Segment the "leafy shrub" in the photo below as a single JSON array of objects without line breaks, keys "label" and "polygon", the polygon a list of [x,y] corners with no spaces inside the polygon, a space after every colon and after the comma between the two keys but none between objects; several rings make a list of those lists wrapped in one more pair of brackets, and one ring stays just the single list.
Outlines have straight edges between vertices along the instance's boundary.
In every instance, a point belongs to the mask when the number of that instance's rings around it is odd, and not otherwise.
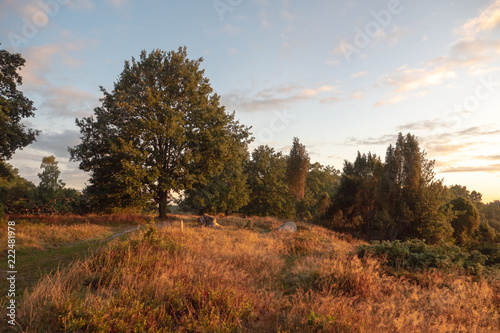
[{"label": "leafy shrub", "polygon": [[404,269],[410,271],[426,270],[431,268],[468,270],[471,273],[480,273],[488,259],[487,256],[477,251],[468,252],[457,246],[445,244],[437,245],[428,245],[422,240],[415,239],[402,242],[398,240],[394,241],[390,241],[374,242],[370,245],[363,245],[358,247],[358,256],[362,258],[369,255],[385,258],[387,265],[396,270]]}]

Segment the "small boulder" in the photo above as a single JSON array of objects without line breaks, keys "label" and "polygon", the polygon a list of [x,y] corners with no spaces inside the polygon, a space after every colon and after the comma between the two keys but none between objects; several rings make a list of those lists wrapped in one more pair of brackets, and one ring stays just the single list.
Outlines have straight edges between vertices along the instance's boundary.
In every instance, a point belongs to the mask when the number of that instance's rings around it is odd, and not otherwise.
[{"label": "small boulder", "polygon": [[203,214],[202,216],[198,218],[198,222],[199,226],[206,227],[217,228],[221,228],[223,227],[216,222],[216,218],[208,215],[207,214]]},{"label": "small boulder", "polygon": [[297,225],[293,222],[286,222],[276,229],[278,231],[292,232],[296,232],[297,230]]}]

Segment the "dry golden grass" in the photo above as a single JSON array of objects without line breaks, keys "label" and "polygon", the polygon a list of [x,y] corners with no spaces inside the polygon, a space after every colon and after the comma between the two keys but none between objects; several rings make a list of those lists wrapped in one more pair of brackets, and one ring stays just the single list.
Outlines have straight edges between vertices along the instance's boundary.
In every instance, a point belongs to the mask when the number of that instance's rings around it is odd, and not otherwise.
[{"label": "dry golden grass", "polygon": [[80,240],[86,240],[106,237],[112,235],[112,228],[108,226],[97,225],[88,223],[83,224],[65,225],[57,225],[41,223],[34,224],[30,223],[18,223],[16,233],[16,242],[18,248],[31,249],[37,249],[41,250]]},{"label": "dry golden grass", "polygon": [[[103,215],[92,214],[83,216],[79,215],[35,215],[31,216],[25,215],[13,216],[9,216],[7,220],[15,221],[16,247],[19,250],[43,250],[82,240],[93,240],[106,238],[114,233],[132,225],[143,225],[155,219],[147,216],[135,214]],[[0,236],[2,243],[6,244],[6,233],[2,233]]]},{"label": "dry golden grass", "polygon": [[123,214],[98,214],[76,215],[66,214],[68,215],[11,215],[7,217],[8,220],[19,221],[28,221],[31,223],[43,223],[55,225],[57,224],[62,225],[82,224],[87,223],[93,224],[108,225],[139,224],[145,224],[154,220],[154,217],[140,214]]},{"label": "dry golden grass", "polygon": [[126,241],[114,241],[104,250],[53,275],[44,277],[33,290],[25,295],[18,313],[20,326],[24,331],[135,332],[447,332],[498,332],[500,328],[498,287],[494,281],[434,271],[428,273],[419,283],[386,275],[381,263],[375,258],[359,259],[355,254],[356,243],[341,240],[337,234],[316,226],[300,225],[299,232],[292,234],[271,231],[281,222],[271,219],[225,218],[219,222],[225,226],[221,231],[187,226],[182,233],[176,222],[170,227],[137,232]]}]

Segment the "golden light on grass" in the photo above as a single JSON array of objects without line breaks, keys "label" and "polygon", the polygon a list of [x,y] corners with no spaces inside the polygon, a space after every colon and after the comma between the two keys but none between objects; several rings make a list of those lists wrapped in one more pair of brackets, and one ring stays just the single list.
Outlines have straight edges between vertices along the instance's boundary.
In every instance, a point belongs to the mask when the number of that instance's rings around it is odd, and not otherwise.
[{"label": "golden light on grass", "polygon": [[114,240],[108,247],[84,260],[78,261],[66,269],[41,279],[34,289],[24,295],[19,314],[19,322],[25,331],[65,331],[218,332],[429,332],[497,332],[500,328],[498,283],[484,278],[430,270],[412,279],[387,275],[381,260],[369,257],[357,258],[355,242],[342,241],[337,234],[316,226],[300,225],[297,233],[279,233],[272,230],[281,222],[273,219],[224,219],[224,230],[200,229],[187,225],[182,233],[177,226],[138,232],[125,241]]}]

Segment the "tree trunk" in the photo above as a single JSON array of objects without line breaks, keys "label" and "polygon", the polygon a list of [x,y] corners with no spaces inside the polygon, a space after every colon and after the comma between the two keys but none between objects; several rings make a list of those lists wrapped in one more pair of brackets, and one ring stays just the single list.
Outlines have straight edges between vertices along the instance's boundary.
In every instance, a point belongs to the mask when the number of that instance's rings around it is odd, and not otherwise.
[{"label": "tree trunk", "polygon": [[159,218],[162,219],[166,219],[167,217],[167,213],[169,212],[168,201],[168,193],[164,191],[161,191],[159,194]]}]

